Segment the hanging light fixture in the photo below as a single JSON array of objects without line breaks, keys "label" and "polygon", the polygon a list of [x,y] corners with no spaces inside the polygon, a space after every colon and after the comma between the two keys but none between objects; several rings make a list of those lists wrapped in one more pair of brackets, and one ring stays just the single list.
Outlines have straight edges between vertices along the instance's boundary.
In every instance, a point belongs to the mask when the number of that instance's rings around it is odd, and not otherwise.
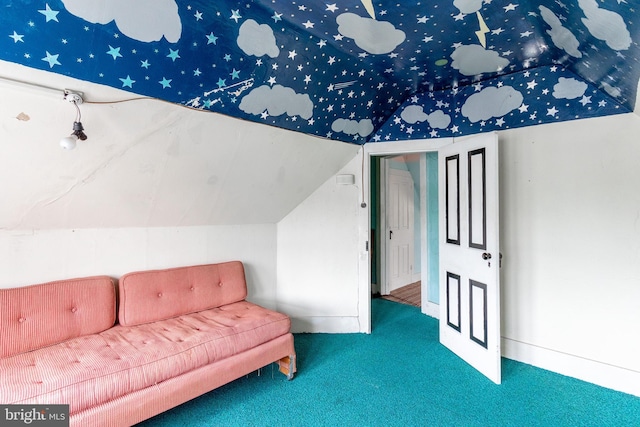
[{"label": "hanging light fixture", "polygon": [[61,147],[67,150],[73,150],[76,146],[77,140],[83,141],[87,139],[87,135],[84,133],[84,129],[81,122],[81,113],[78,105],[83,103],[83,97],[77,93],[65,90],[64,99],[74,105],[76,109],[76,118],[73,124],[72,132],[70,136],[65,137],[60,140]]}]

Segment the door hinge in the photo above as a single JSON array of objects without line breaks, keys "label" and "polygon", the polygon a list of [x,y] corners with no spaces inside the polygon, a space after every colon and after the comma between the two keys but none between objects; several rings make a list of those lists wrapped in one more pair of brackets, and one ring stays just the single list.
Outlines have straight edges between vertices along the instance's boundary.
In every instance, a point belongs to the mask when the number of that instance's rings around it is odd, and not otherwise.
[{"label": "door hinge", "polygon": [[366,241],[365,247],[365,251],[368,252],[369,250],[369,241]]}]

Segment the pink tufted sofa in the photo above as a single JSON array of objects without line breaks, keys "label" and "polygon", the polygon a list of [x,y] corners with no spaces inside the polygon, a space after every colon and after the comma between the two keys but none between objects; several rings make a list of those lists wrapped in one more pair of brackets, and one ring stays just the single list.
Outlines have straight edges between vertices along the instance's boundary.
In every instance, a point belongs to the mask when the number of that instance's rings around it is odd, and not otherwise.
[{"label": "pink tufted sofa", "polygon": [[274,362],[278,363],[281,371],[291,380],[296,370],[294,344],[288,316],[245,301],[247,294],[243,263],[233,262],[129,273],[118,281],[119,300],[113,279],[103,276],[64,280],[14,289],[0,289],[0,404],[70,404],[70,425],[79,426],[129,426],[162,412]]}]

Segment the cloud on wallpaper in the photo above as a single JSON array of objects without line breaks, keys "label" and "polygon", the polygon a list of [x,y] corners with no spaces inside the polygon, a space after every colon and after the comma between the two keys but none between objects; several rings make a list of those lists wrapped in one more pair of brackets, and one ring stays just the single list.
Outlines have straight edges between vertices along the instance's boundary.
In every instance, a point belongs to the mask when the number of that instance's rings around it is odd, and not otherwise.
[{"label": "cloud on wallpaper", "polygon": [[518,108],[523,103],[523,95],[511,86],[503,86],[499,88],[495,87],[488,87],[470,96],[463,105],[461,111],[462,115],[474,123],[496,117],[501,117]]},{"label": "cloud on wallpaper", "polygon": [[371,54],[383,54],[390,53],[405,40],[406,36],[404,32],[395,28],[392,24],[386,21],[380,21],[364,17],[351,13],[344,13],[335,18],[338,25],[338,32],[344,36],[353,39],[358,47]]},{"label": "cloud on wallpaper", "polygon": [[595,0],[579,0],[578,3],[587,18],[582,18],[582,22],[593,36],[605,42],[612,50],[625,50],[629,48],[632,42],[629,32],[622,17],[618,14],[609,10],[601,9]]},{"label": "cloud on wallpaper", "polygon": [[410,105],[403,109],[400,116],[406,123],[413,124],[427,121],[430,127],[436,129],[445,129],[451,124],[451,117],[443,112],[442,110],[437,110],[429,114],[424,111],[422,106],[414,105]]},{"label": "cloud on wallpaper", "polygon": [[279,116],[285,113],[289,116],[299,116],[306,120],[312,117],[314,105],[307,94],[298,94],[293,89],[279,85],[274,85],[272,88],[267,85],[263,85],[254,89],[241,99],[239,108],[246,113],[250,114],[259,115],[266,111],[270,116]]},{"label": "cloud on wallpaper", "polygon": [[560,99],[574,99],[583,96],[589,86],[585,82],[579,81],[573,78],[568,78],[560,77],[558,83],[553,86],[554,90],[552,94],[555,98]]},{"label": "cloud on wallpaper", "polygon": [[474,13],[480,10],[485,0],[454,0],[453,5],[459,9],[461,13],[468,14]]},{"label": "cloud on wallpaper", "polygon": [[278,56],[280,51],[276,43],[275,36],[271,27],[266,24],[259,24],[254,20],[248,19],[240,26],[237,41],[238,46],[248,55],[253,55],[259,57],[265,55],[274,58]]},{"label": "cloud on wallpaper", "polygon": [[619,88],[611,86],[611,85],[604,81],[600,82],[600,83],[604,90],[611,96],[615,98],[621,97],[623,95],[622,94]]},{"label": "cloud on wallpaper", "polygon": [[436,110],[428,115],[427,121],[428,121],[430,127],[436,129],[446,129],[450,125],[451,121],[451,117],[447,114],[440,110]]},{"label": "cloud on wallpaper", "polygon": [[414,105],[410,105],[403,109],[400,116],[404,121],[408,123],[413,124],[426,121],[429,115],[425,113],[422,106]]},{"label": "cloud on wallpaper", "polygon": [[107,24],[114,21],[120,31],[127,37],[144,42],[158,41],[163,37],[171,43],[177,43],[181,36],[182,24],[178,12],[178,6],[174,0],[137,0],[133,2],[126,0],[61,0],[65,7],[70,13],[92,23]]},{"label": "cloud on wallpaper", "polygon": [[484,73],[495,72],[501,70],[506,67],[509,63],[507,59],[500,56],[497,52],[485,49],[479,45],[461,45],[455,49],[451,56],[453,60],[451,66],[456,69],[462,74],[466,76],[472,76]]},{"label": "cloud on wallpaper", "polygon": [[359,121],[355,120],[346,119],[338,118],[332,124],[331,129],[335,132],[342,132],[348,135],[355,135],[357,134],[362,137],[366,137],[372,133],[374,129],[371,119],[363,119]]},{"label": "cloud on wallpaper", "polygon": [[563,26],[559,18],[549,9],[543,6],[539,6],[542,19],[552,28],[546,32],[550,35],[555,46],[565,51],[570,55],[577,58],[581,58],[582,54],[579,49],[579,42],[573,33]]}]

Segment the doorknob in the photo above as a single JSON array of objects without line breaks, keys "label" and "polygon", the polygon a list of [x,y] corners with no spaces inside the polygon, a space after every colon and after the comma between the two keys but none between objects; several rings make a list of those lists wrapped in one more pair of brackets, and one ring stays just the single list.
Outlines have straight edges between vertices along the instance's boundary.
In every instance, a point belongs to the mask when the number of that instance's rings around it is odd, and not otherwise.
[{"label": "doorknob", "polygon": [[391,230],[389,231],[389,235],[390,237],[388,238],[392,239],[392,237],[393,231]]},{"label": "doorknob", "polygon": [[488,260],[492,258],[491,254],[486,252],[482,254],[482,259],[484,260]]}]

